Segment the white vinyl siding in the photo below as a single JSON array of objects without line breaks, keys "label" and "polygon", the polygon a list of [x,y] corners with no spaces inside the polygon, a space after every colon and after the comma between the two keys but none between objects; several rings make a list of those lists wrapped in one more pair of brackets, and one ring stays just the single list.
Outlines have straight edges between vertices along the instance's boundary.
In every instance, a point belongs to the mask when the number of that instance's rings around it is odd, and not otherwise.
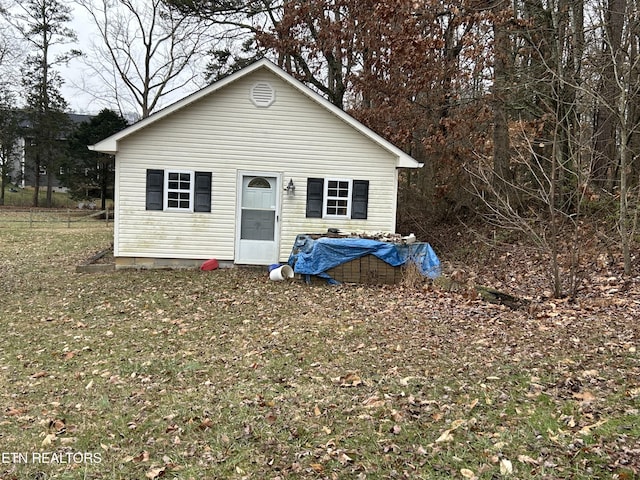
[{"label": "white vinyl siding", "polygon": [[[119,142],[117,160],[115,248],[117,256],[233,260],[236,234],[237,171],[256,171],[279,173],[286,182],[292,178],[296,195],[288,195],[280,188],[280,261],[287,261],[296,234],[326,232],[328,228],[339,228],[345,231],[395,231],[397,175],[395,167],[397,158],[338,117],[266,69],[260,69],[124,138]],[[145,177],[147,169],[156,169],[212,172],[211,214],[145,210]],[[309,177],[340,179],[360,179],[369,181],[368,213],[366,220],[353,220],[347,217],[306,218],[306,182]],[[256,107],[250,98],[251,88],[261,82],[268,83],[274,90],[274,102],[267,108]]]}]

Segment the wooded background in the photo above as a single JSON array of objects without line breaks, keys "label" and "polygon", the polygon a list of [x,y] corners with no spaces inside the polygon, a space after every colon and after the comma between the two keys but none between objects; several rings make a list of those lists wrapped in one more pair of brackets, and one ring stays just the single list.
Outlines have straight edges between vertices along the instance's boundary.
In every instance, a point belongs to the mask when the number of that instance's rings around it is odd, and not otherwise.
[{"label": "wooded background", "polygon": [[437,221],[481,210],[497,225],[526,232],[550,248],[549,238],[574,231],[585,214],[603,213],[616,218],[626,256],[635,230],[640,172],[639,46],[640,34],[638,3],[634,0],[531,0],[507,2],[463,1],[362,0],[211,2],[172,0],[168,2],[183,13],[250,32],[243,51],[220,50],[209,73],[221,75],[257,56],[272,55],[279,65],[425,164],[422,170],[403,172],[399,224],[401,229],[420,230]]},{"label": "wooded background", "polygon": [[[162,106],[162,98],[199,77],[213,81],[265,56],[425,164],[424,169],[401,172],[398,230],[426,236],[431,225],[480,213],[489,224],[523,233],[553,258],[561,254],[560,240],[572,238],[579,246],[587,218],[596,231],[621,247],[626,273],[631,274],[640,190],[639,4],[637,0],[515,0],[511,2],[470,0],[234,0],[212,1],[180,0],[76,0],[74,4],[88,12],[99,31],[99,40],[90,54],[81,53],[105,87],[90,92],[124,116],[133,105],[139,117],[146,117]],[[54,70],[55,63],[81,54],[73,49],[47,62],[47,43],[56,38],[71,42],[74,37],[64,28],[46,30],[47,23],[61,26],[70,19],[71,10],[56,1],[31,0],[21,3],[22,15],[4,15],[32,46],[22,84],[31,92],[27,99],[41,112],[65,106],[57,94],[43,95],[42,84],[60,82]],[[57,13],[47,20],[46,9],[54,5]]]}]

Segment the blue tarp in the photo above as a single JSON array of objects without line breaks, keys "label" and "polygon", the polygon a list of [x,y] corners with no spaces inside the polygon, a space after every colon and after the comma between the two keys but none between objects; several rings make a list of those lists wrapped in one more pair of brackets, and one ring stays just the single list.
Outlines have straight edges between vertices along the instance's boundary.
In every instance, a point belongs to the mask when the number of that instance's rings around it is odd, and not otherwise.
[{"label": "blue tarp", "polygon": [[314,275],[328,279],[332,279],[326,272],[330,269],[342,264],[369,254],[373,255],[392,266],[400,266],[410,261],[415,263],[422,275],[434,278],[440,276],[440,261],[429,244],[420,242],[406,245],[359,238],[338,238],[322,237],[315,240],[308,235],[298,235],[288,262],[294,268],[294,272],[304,275]]}]

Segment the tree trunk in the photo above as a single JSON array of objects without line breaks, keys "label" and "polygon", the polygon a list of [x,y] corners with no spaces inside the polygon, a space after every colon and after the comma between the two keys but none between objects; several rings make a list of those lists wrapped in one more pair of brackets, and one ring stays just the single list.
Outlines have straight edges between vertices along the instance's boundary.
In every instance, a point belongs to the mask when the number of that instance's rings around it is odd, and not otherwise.
[{"label": "tree trunk", "polygon": [[47,171],[47,181],[46,202],[46,206],[47,208],[51,208],[53,204],[53,199],[52,195],[53,191],[53,176],[51,172],[52,168],[48,168]]},{"label": "tree trunk", "polygon": [[493,154],[494,186],[497,192],[505,196],[507,201],[511,201],[512,194],[510,186],[512,180],[510,170],[510,141],[508,127],[507,98],[508,94],[508,66],[510,59],[510,44],[509,37],[504,24],[500,20],[494,24],[494,80],[492,89],[493,97]]},{"label": "tree trunk", "polygon": [[[621,119],[620,134],[620,172],[619,179],[620,183],[619,216],[619,227],[621,238],[621,247],[623,256],[624,274],[630,276],[632,270],[630,248],[633,231],[631,228],[631,222],[629,217],[628,200],[628,166],[629,162],[628,157],[628,141],[629,133],[627,129],[626,114],[628,106],[627,103],[626,84],[616,82],[620,87],[618,110]],[[622,78],[620,81],[625,82]]]},{"label": "tree trunk", "polygon": [[6,159],[0,169],[0,205],[5,205],[5,194],[6,188],[8,181],[8,175],[9,167],[7,167],[8,161],[9,156],[7,154]]},{"label": "tree trunk", "polygon": [[620,65],[620,52],[621,40],[624,24],[624,14],[626,0],[609,0],[605,16],[605,27],[606,32],[601,51],[602,66],[599,97],[602,98],[595,114],[594,137],[594,150],[591,171],[591,175],[595,184],[601,188],[612,189],[615,177],[618,153],[616,142],[616,132],[619,121],[616,117],[613,106],[618,105],[618,97],[619,93],[616,82],[611,80],[616,78],[616,65]]},{"label": "tree trunk", "polygon": [[39,201],[40,179],[40,160],[39,156],[36,156],[34,167],[34,189],[32,205],[36,209],[39,205]]}]

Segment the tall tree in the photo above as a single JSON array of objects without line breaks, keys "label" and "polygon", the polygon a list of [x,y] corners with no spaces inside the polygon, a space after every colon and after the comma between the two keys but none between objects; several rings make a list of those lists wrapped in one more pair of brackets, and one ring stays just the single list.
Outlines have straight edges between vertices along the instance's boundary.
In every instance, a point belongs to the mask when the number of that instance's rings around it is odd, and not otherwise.
[{"label": "tall tree", "polygon": [[344,110],[345,99],[355,72],[361,66],[361,52],[356,49],[356,45],[359,25],[363,18],[362,12],[369,10],[373,3],[369,0],[357,2],[350,0],[287,0],[277,14],[272,14],[273,24],[271,28],[259,31],[257,38],[261,45],[276,52],[278,57],[278,63],[297,78],[316,89],[335,105]]},{"label": "tall tree", "polygon": [[181,15],[199,19],[206,24],[214,44],[210,44],[208,53],[211,58],[207,66],[206,77],[208,81],[214,81],[224,77],[265,56],[268,49],[257,40],[258,34],[269,31],[280,22],[286,0],[235,0],[213,1],[187,0],[162,0],[165,5]]},{"label": "tall tree", "polygon": [[69,138],[69,154],[62,166],[64,172],[61,177],[63,184],[68,187],[71,195],[78,198],[89,198],[97,193],[101,200],[101,209],[105,209],[107,200],[114,187],[114,156],[88,150],[87,146],[92,145],[105,138],[121,130],[127,126],[126,120],[120,115],[112,110],[105,109],[89,121],[80,124]]},{"label": "tall tree", "polygon": [[17,146],[20,136],[19,129],[18,114],[14,98],[10,91],[4,89],[0,83],[0,205],[4,205],[5,199],[5,192],[9,177],[13,169]]},{"label": "tall tree", "polygon": [[16,33],[12,26],[8,20],[11,16],[1,0],[0,1],[0,85],[6,88],[10,89],[15,86],[12,81],[16,76],[16,71],[15,66],[22,53],[22,49],[17,37]]},{"label": "tall tree", "polygon": [[[633,194],[632,186],[638,187],[638,170],[634,160],[640,140],[640,113],[638,109],[640,102],[640,14],[636,0],[602,0],[595,5],[595,22],[603,47],[593,56],[596,84],[586,85],[595,104],[595,137],[592,166],[597,186],[613,190],[618,200],[618,227],[625,274],[630,275],[632,271],[631,252],[639,211],[638,196]],[[608,132],[606,137],[603,132]]]},{"label": "tall tree", "polygon": [[618,154],[616,130],[620,120],[612,106],[617,105],[621,90],[615,79],[624,57],[623,44],[623,31],[625,27],[625,17],[627,6],[627,0],[606,0],[597,3],[599,17],[597,21],[601,37],[600,49],[597,55],[599,66],[596,71],[599,78],[598,95],[600,100],[597,104],[594,119],[594,144],[592,166],[592,176],[594,181],[599,187],[611,190],[613,186]]},{"label": "tall tree", "polygon": [[0,205],[4,205],[6,185],[13,168],[15,151],[19,137],[18,126],[17,101],[15,94],[15,86],[11,80],[15,77],[15,64],[20,51],[10,25],[5,21],[7,14],[4,5],[0,2]]},{"label": "tall tree", "polygon": [[64,111],[68,106],[60,92],[62,80],[55,67],[80,54],[77,50],[70,50],[61,54],[54,54],[54,47],[77,41],[75,33],[66,26],[70,19],[71,9],[59,0],[27,0],[15,3],[14,8],[16,12],[11,18],[11,23],[28,43],[31,51],[24,62],[22,82],[26,92],[27,113],[30,129],[29,133],[30,141],[29,149],[31,168],[35,178],[33,204],[38,207],[41,171],[47,171],[47,190],[46,203],[48,207],[52,205],[53,174],[61,156],[61,141],[67,127],[67,117]]},{"label": "tall tree", "polygon": [[493,157],[494,185],[497,191],[506,196],[510,201],[515,201],[514,194],[510,186],[513,181],[511,167],[511,159],[509,127],[511,97],[510,99],[511,85],[513,78],[513,43],[511,34],[513,17],[513,9],[504,7],[506,6],[498,1],[492,9],[493,47],[493,81],[491,90],[492,100],[491,104],[493,121]]},{"label": "tall tree", "polygon": [[[214,60],[210,66],[210,78],[217,78],[244,65],[250,61],[270,53],[278,64],[295,77],[318,91],[340,108],[345,108],[345,96],[349,90],[351,77],[359,66],[359,53],[354,47],[359,22],[374,2],[367,0],[356,1],[350,0],[234,0],[222,2],[202,2],[191,0],[163,0],[168,5],[184,14],[204,19],[218,28],[227,28],[227,37],[240,38],[245,42],[243,49],[227,49],[214,51]],[[237,55],[238,50],[242,50],[243,55]]]},{"label": "tall tree", "polygon": [[85,58],[93,76],[99,83],[91,82],[91,92],[99,103],[107,105],[117,105],[122,116],[134,111],[144,119],[162,105],[163,100],[175,92],[195,85],[202,72],[196,68],[204,55],[207,30],[201,20],[186,16],[166,7],[162,0],[151,0],[140,2],[133,0],[76,0],[77,4],[83,7],[92,19],[99,33],[100,43],[94,45],[92,55]]},{"label": "tall tree", "polygon": [[[362,55],[362,67],[353,81],[358,99],[353,112],[357,118],[401,147],[425,164],[424,168],[408,176],[400,188],[409,190],[411,201],[403,202],[403,207],[412,211],[399,211],[400,215],[414,218],[412,228],[417,228],[428,219],[436,219],[454,213],[469,201],[465,196],[463,167],[474,149],[484,145],[488,122],[484,88],[473,87],[476,77],[485,75],[487,48],[487,10],[477,7],[474,2],[464,0],[447,2],[425,0],[418,2],[395,0],[374,2],[371,10],[363,9],[357,27],[357,49]],[[475,83],[482,85],[486,81],[482,80]]]}]

